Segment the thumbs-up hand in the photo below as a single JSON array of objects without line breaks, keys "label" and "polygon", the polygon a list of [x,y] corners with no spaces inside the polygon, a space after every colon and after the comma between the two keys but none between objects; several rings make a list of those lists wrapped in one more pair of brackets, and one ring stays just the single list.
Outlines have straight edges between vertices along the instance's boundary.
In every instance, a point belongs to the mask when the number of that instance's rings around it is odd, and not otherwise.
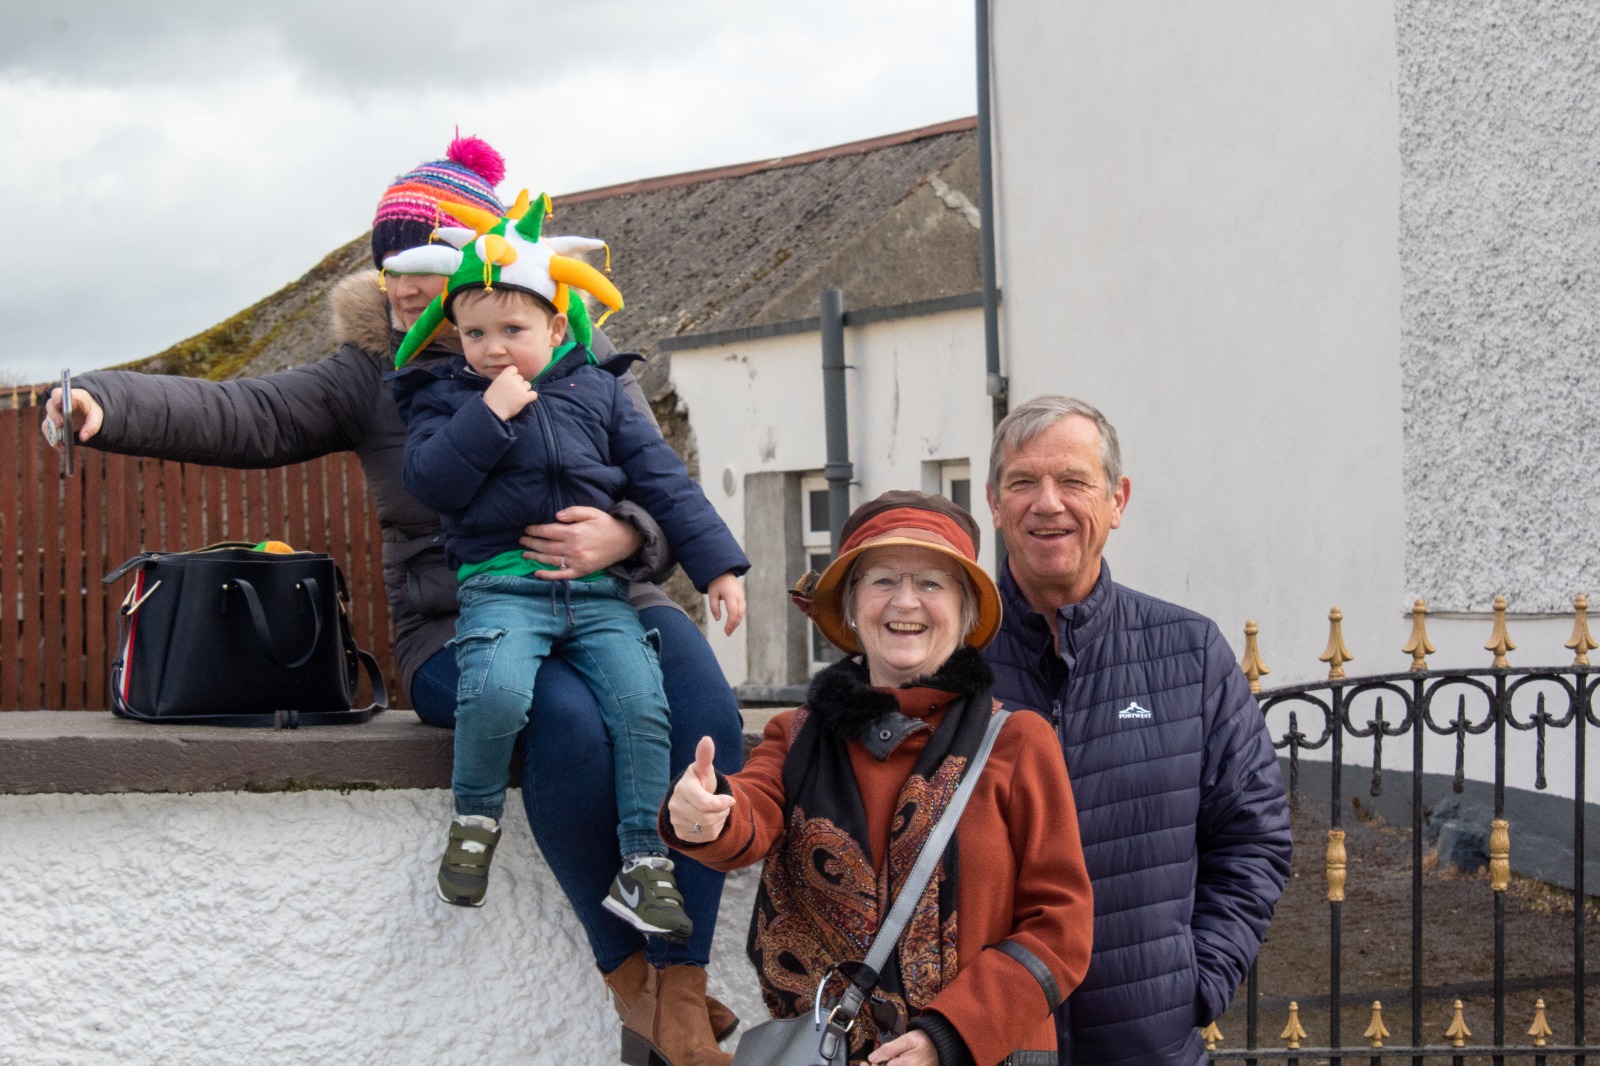
[{"label": "thumbs-up hand", "polygon": [[713,762],[715,751],[714,740],[704,735],[697,746],[695,761],[681,777],[668,801],[668,812],[674,832],[683,841],[690,844],[707,842],[717,839],[726,823],[729,812],[735,804],[734,796],[716,794],[717,780]]}]

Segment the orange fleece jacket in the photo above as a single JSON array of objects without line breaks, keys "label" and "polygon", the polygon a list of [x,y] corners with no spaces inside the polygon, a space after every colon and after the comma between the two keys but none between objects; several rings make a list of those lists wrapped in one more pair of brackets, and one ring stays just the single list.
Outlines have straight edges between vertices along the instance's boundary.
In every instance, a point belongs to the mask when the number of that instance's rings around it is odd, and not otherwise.
[{"label": "orange fleece jacket", "polygon": [[[1059,745],[1049,724],[1036,713],[1014,713],[1003,728],[955,833],[959,850],[957,976],[928,1005],[955,1026],[979,1066],[994,1066],[1016,1049],[1055,1050],[1053,1010],[1038,982],[1018,961],[988,946],[1008,937],[1026,947],[1051,970],[1063,998],[1075,988],[1086,971],[1090,958],[1093,914],[1091,887],[1080,848],[1076,811]],[[719,838],[699,845],[678,839],[663,808],[659,826],[667,843],[713,868],[725,871],[753,864],[784,843],[782,766],[798,724],[799,709],[774,716],[742,771],[726,779],[737,802]],[[950,695],[937,689],[893,689],[904,714],[925,720],[930,728],[912,733],[882,762],[854,741],[847,746],[872,836],[870,844],[882,883],[890,820],[898,793],[942,716]]]}]

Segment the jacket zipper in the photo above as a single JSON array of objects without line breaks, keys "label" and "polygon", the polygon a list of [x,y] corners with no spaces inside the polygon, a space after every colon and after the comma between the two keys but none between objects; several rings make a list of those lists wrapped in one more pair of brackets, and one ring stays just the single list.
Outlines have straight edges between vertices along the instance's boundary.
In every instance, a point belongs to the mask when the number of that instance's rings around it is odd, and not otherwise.
[{"label": "jacket zipper", "polygon": [[566,507],[566,500],[561,477],[562,465],[558,443],[551,424],[550,417],[545,407],[536,403],[533,406],[542,431],[550,458],[551,472],[551,480],[558,511]]}]

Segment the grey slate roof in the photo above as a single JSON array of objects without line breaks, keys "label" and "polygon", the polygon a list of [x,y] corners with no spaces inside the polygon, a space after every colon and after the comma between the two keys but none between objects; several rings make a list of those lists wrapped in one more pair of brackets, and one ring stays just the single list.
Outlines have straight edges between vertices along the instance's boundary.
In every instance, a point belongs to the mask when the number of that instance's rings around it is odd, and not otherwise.
[{"label": "grey slate roof", "polygon": [[[975,120],[970,118],[789,157],[652,179],[556,197],[548,232],[596,235],[611,242],[613,275],[628,304],[605,327],[619,348],[651,357],[641,376],[647,392],[659,402],[670,392],[667,356],[657,348],[662,338],[788,321],[816,315],[820,290],[841,287],[849,310],[971,293],[981,288]],[[134,366],[147,370],[231,377],[258,374],[320,359],[329,353],[323,331],[325,295],[343,274],[370,266],[365,234],[332,253],[304,277],[224,323]],[[519,175],[501,189],[509,196]]]},{"label": "grey slate roof", "polygon": [[606,237],[613,244],[613,274],[628,303],[606,326],[619,348],[639,350],[663,373],[667,365],[656,345],[664,338],[782,322],[817,315],[820,291],[833,287],[843,288],[847,309],[877,307],[973,292],[982,286],[977,220],[977,155],[973,121],[965,121],[764,164],[680,176],[557,199],[551,229]]}]

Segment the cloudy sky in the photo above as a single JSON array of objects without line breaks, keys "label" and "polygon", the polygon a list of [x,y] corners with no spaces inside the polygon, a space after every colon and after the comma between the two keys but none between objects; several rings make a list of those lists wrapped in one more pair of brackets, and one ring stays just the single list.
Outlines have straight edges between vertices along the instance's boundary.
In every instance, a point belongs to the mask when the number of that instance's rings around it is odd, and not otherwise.
[{"label": "cloudy sky", "polygon": [[558,194],[640,178],[793,153],[975,114],[972,0],[600,0],[559,4],[530,0],[388,0],[276,0],[257,4],[194,0],[0,0],[0,198],[13,214],[10,232],[0,244],[0,383],[34,382],[152,354],[219,321],[302,274],[330,250],[367,229],[378,194],[397,173],[442,153],[456,127],[494,143],[509,161],[504,193],[526,185]]}]

